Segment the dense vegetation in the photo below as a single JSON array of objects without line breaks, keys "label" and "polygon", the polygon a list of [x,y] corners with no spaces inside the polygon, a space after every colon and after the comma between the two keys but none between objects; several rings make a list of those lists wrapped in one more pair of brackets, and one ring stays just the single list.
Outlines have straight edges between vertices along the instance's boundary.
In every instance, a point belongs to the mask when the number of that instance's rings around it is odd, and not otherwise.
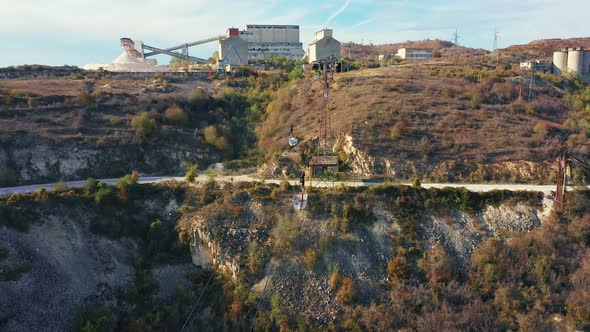
[{"label": "dense vegetation", "polygon": [[[20,224],[24,220],[37,220],[34,214],[41,206],[82,204],[97,216],[89,223],[95,233],[114,238],[131,237],[140,243],[140,251],[133,264],[135,275],[132,283],[121,297],[119,306],[110,306],[94,298],[81,307],[75,325],[77,330],[149,330],[180,329],[195,300],[204,289],[206,301],[199,306],[189,326],[201,329],[249,329],[256,314],[255,330],[385,330],[405,328],[420,330],[545,329],[555,327],[589,328],[590,274],[587,247],[590,237],[590,191],[571,192],[564,209],[557,211],[537,230],[526,234],[512,234],[484,241],[476,250],[467,265],[462,268],[443,246],[425,244],[421,229],[424,213],[444,214],[456,209],[475,216],[487,206],[523,202],[535,205],[540,201],[538,194],[505,192],[475,193],[457,189],[427,190],[416,187],[383,186],[368,188],[338,188],[328,191],[310,191],[309,214],[315,218],[332,220],[328,226],[333,235],[315,238],[316,244],[309,244],[309,230],[293,223],[291,212],[273,203],[281,203],[298,190],[285,183],[280,186],[237,185],[228,191],[213,183],[187,188],[172,184],[167,187],[137,184],[137,174],[129,174],[110,187],[90,178],[84,188],[42,191],[29,195],[14,195],[1,201],[4,213],[20,207],[19,214],[29,213],[29,219],[2,218],[3,224],[25,230],[28,224]],[[163,261],[188,262],[187,238],[182,227],[143,213],[139,203],[151,197],[161,199],[180,199],[186,202],[182,213],[202,216],[219,227],[231,219],[235,228],[253,218],[245,210],[248,200],[255,196],[265,202],[270,223],[256,223],[264,237],[247,245],[239,282],[230,281],[220,274],[196,270],[190,277],[191,282],[188,288],[179,287],[171,301],[156,296],[157,285],[151,271]],[[390,279],[387,291],[367,302],[359,288],[360,281],[342,273],[337,265],[324,267],[321,257],[374,222],[373,209],[375,202],[387,202],[399,223],[399,231],[389,234],[393,242],[391,258],[384,271]],[[324,273],[341,309],[336,320],[327,325],[315,323],[314,318],[294,312],[278,294],[265,294],[269,302],[258,302],[261,294],[249,290],[262,275],[262,267],[273,259],[289,259],[293,255],[301,255],[301,265],[315,273]],[[34,266],[19,266],[0,275],[3,280],[14,280]],[[219,242],[228,235],[219,233]],[[0,250],[0,260],[7,254]],[[211,276],[212,282],[203,288]]]}]

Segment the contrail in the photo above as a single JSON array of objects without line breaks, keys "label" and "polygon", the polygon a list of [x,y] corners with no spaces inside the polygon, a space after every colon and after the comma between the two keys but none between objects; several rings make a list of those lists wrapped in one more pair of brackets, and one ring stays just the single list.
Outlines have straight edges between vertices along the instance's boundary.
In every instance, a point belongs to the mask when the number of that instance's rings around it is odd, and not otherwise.
[{"label": "contrail", "polygon": [[364,25],[371,23],[375,20],[371,19],[367,19],[362,21],[361,21],[351,26],[351,28],[357,28]]},{"label": "contrail", "polygon": [[328,19],[325,24],[326,28],[332,21],[332,20],[345,11],[346,9],[349,5],[351,1],[352,0],[346,0],[344,4],[337,10],[333,13],[331,15]]}]

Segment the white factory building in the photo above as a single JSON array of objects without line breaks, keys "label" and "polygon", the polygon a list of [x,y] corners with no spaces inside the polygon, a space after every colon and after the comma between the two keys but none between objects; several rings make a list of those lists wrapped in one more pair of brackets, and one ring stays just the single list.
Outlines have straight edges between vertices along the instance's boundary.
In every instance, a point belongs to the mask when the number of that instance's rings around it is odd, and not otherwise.
[{"label": "white factory building", "polygon": [[231,70],[231,66],[237,66],[248,65],[248,42],[241,38],[239,29],[234,28],[227,29],[226,38],[219,40],[219,56],[218,63],[219,67],[226,67],[226,70]]},{"label": "white factory building", "polygon": [[433,50],[429,48],[400,48],[397,52],[396,56],[402,59],[415,60],[428,60],[432,59],[433,55]]},{"label": "white factory building", "polygon": [[252,62],[276,55],[282,55],[290,59],[300,59],[304,56],[303,45],[300,41],[300,30],[298,25],[260,25],[248,24],[245,31],[240,31],[239,36],[248,43],[248,59]]},{"label": "white factory building", "polygon": [[313,41],[309,44],[308,55],[308,63],[316,63],[320,61],[325,59],[332,58],[335,60],[339,60],[341,51],[341,43],[337,40],[333,38],[333,29],[324,29],[315,33],[315,37]]},{"label": "white factory building", "polygon": [[576,73],[582,76],[587,81],[590,76],[590,51],[584,49],[580,47],[575,48],[565,48],[560,51],[554,52],[552,69],[554,74]]}]

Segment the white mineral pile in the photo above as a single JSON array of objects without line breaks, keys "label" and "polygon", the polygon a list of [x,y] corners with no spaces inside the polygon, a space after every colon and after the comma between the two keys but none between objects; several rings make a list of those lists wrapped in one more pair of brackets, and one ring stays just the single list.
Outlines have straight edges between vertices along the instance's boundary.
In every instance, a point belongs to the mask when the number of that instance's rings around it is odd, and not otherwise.
[{"label": "white mineral pile", "polygon": [[91,64],[84,66],[84,70],[97,70],[102,67],[104,70],[116,72],[156,72],[169,71],[168,67],[162,66],[158,66],[145,62],[141,59],[133,56],[127,52],[124,52],[110,64]]}]

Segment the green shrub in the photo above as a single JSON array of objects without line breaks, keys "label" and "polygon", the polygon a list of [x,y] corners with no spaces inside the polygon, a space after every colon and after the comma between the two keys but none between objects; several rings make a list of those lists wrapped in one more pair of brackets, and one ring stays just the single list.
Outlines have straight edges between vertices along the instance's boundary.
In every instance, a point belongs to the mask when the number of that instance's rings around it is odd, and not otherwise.
[{"label": "green shrub", "polygon": [[198,164],[189,162],[187,165],[185,176],[185,180],[189,183],[194,183],[195,179],[197,178],[198,174],[197,175]]},{"label": "green shrub", "polygon": [[217,137],[217,130],[215,126],[211,125],[203,129],[203,135],[206,143],[212,145],[214,145]]},{"label": "green shrub", "polygon": [[109,119],[109,123],[113,126],[118,126],[123,123],[123,119],[116,117],[110,117]]},{"label": "green shrub", "polygon": [[173,124],[180,125],[186,125],[188,122],[188,116],[184,110],[179,106],[175,103],[174,105],[168,108],[165,112],[165,119],[169,122]]},{"label": "green shrub", "polygon": [[299,234],[299,231],[296,224],[286,215],[280,215],[277,217],[277,221],[271,232],[274,248],[278,254],[281,254],[294,247],[295,241]]},{"label": "green shrub", "polygon": [[340,270],[338,265],[337,264],[333,266],[332,265],[328,280],[328,284],[329,288],[333,290],[337,288],[339,286],[341,277],[340,276]]},{"label": "green shrub", "polygon": [[115,331],[117,327],[117,319],[115,314],[106,306],[89,306],[83,306],[78,309],[78,314],[76,319],[74,322],[74,330],[87,332],[94,331]]},{"label": "green shrub", "polygon": [[131,172],[133,173],[124,176],[117,181],[115,185],[118,189],[129,189],[137,185],[139,178],[139,174],[135,171]]},{"label": "green shrub", "polygon": [[35,195],[36,202],[37,201],[42,202],[47,200],[49,198],[49,194],[47,190],[47,189],[42,187],[37,190],[34,195]]},{"label": "green shrub", "polygon": [[85,106],[95,102],[95,96],[90,93],[86,92],[80,92],[82,93],[78,94],[76,98],[78,102]]},{"label": "green shrub", "polygon": [[410,270],[410,265],[406,259],[407,258],[403,257],[397,257],[388,261],[387,270],[390,277],[395,280],[400,280],[404,279],[409,276]]},{"label": "green shrub", "polygon": [[68,189],[68,188],[63,181],[58,181],[60,182],[55,183],[52,188],[52,191],[57,193],[62,192]]},{"label": "green shrub", "polygon": [[5,225],[9,227],[12,227],[20,231],[24,232],[28,230],[37,217],[36,212],[32,207],[31,196],[16,194],[12,194],[6,202],[0,201],[0,225]]},{"label": "green shrub", "polygon": [[151,118],[148,112],[143,112],[138,115],[132,117],[131,122],[131,126],[136,132],[136,134],[142,137],[150,137],[155,133],[157,125],[156,124],[156,120]]},{"label": "green shrub", "polygon": [[471,94],[469,103],[469,107],[474,110],[480,108],[481,99],[482,99],[481,95],[479,92],[475,92]]},{"label": "green shrub", "polygon": [[349,277],[346,277],[342,279],[341,286],[336,295],[337,300],[342,303],[345,304],[349,304],[353,302],[356,298],[356,286],[355,288],[354,283],[353,279]]},{"label": "green shrub", "polygon": [[242,169],[251,167],[255,167],[257,164],[257,160],[254,158],[250,158],[248,159],[244,159],[230,160],[223,163],[225,169],[232,170],[236,171]]},{"label": "green shrub", "polygon": [[250,242],[248,249],[247,264],[249,272],[253,275],[257,274],[261,271],[262,265],[262,251],[260,247],[257,242]]},{"label": "green shrub", "polygon": [[200,109],[208,105],[209,97],[204,89],[200,88],[198,88],[189,96],[188,101],[190,105],[193,109]]},{"label": "green shrub", "polygon": [[106,205],[111,203],[114,199],[114,193],[112,189],[105,184],[103,183],[99,183],[97,192],[94,195],[94,199],[95,203],[99,205],[104,204]]},{"label": "green shrub", "polygon": [[548,134],[551,128],[549,124],[546,122],[539,122],[534,126],[533,131],[534,133],[539,134],[545,136]]},{"label": "green shrub", "polygon": [[316,249],[312,248],[307,248],[309,249],[306,249],[303,255],[303,262],[307,269],[311,270],[315,267],[319,260],[319,255]]},{"label": "green shrub", "polygon": [[93,178],[91,177],[86,180],[84,188],[87,195],[90,195],[95,193],[97,189],[99,182]]},{"label": "green shrub", "polygon": [[391,129],[390,134],[390,138],[393,140],[399,140],[403,135],[407,133],[408,129],[406,123],[402,121],[398,121]]}]

